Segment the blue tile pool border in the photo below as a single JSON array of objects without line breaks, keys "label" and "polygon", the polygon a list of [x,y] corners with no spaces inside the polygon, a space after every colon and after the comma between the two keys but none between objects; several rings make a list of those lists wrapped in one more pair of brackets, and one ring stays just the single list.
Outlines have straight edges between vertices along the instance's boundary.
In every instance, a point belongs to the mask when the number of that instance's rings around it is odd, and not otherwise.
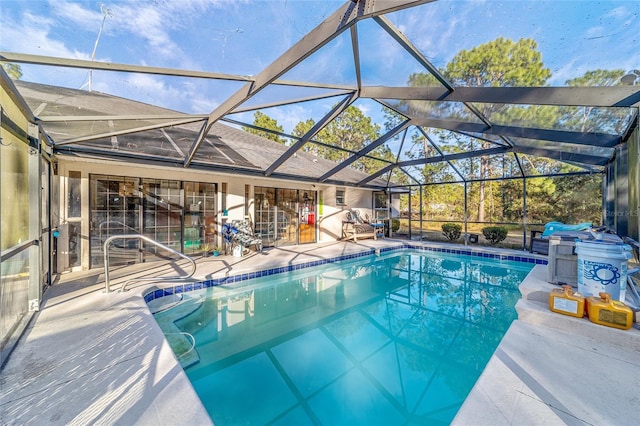
[{"label": "blue tile pool border", "polygon": [[252,272],[243,272],[235,275],[196,282],[178,284],[160,289],[156,288],[148,289],[143,296],[146,303],[159,298],[176,294],[248,280],[322,265],[342,261],[407,249],[440,253],[462,255],[487,259],[493,259],[545,265],[549,262],[545,259],[524,255],[509,255],[497,253],[491,253],[477,250],[422,246],[409,243],[403,245],[376,249],[371,249],[357,253],[292,265],[280,266],[264,270]]}]

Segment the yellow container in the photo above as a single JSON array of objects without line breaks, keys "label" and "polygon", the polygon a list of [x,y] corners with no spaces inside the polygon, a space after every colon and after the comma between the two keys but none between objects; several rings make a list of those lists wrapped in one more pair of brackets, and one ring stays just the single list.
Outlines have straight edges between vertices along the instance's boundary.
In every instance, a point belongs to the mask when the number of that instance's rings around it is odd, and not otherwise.
[{"label": "yellow container", "polygon": [[584,296],[576,291],[574,291],[570,285],[563,285],[562,288],[553,289],[550,293],[549,298],[549,307],[551,311],[580,318],[584,317],[585,311],[585,300]]},{"label": "yellow container", "polygon": [[591,321],[598,324],[625,330],[632,328],[634,314],[632,309],[627,306],[622,302],[616,300],[612,300],[609,293],[599,292],[599,297],[593,296],[587,297],[587,306],[588,316]]}]

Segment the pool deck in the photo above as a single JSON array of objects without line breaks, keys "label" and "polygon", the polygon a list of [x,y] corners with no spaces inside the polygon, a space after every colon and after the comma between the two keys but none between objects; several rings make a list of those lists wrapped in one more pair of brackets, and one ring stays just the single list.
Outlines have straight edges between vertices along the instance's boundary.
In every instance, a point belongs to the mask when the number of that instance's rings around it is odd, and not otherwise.
[{"label": "pool deck", "polygon": [[[65,274],[46,292],[40,311],[35,315],[0,374],[0,425],[134,424],[173,425],[207,425],[211,421],[141,296],[153,283],[130,284],[128,291],[104,294],[104,277],[99,270]],[[544,281],[546,266],[535,267],[521,288],[524,296],[518,303],[519,320],[514,322],[454,421],[455,424],[638,424],[640,400],[640,330],[623,331],[594,325],[589,322],[552,313],[545,308],[545,292],[551,286]],[[224,256],[198,259],[196,278],[200,280],[354,254],[371,249],[404,245],[406,240],[384,239],[373,241],[323,243],[273,249],[239,258]],[[156,276],[173,272],[179,265],[162,266],[143,264],[111,271],[112,291],[132,276]],[[470,247],[423,243],[432,246],[466,249]],[[522,255],[522,251],[492,250],[499,253]]]},{"label": "pool deck", "polygon": [[551,312],[548,308],[548,296],[550,289],[559,287],[546,282],[547,270],[546,266],[535,266],[520,287],[522,298],[517,302],[518,320],[514,321],[454,420],[453,425],[621,425],[640,424],[640,329],[621,330],[591,323],[587,318],[580,319]]}]

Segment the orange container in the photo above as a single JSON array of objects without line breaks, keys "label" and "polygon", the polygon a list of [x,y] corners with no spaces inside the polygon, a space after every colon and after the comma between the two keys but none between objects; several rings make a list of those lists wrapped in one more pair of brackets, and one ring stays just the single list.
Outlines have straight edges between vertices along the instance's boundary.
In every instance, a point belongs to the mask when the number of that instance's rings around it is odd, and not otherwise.
[{"label": "orange container", "polygon": [[622,302],[616,300],[612,300],[609,293],[599,292],[599,297],[593,296],[587,297],[587,306],[588,316],[591,321],[598,324],[621,329],[626,330],[632,327],[634,315],[633,310],[627,306]]},{"label": "orange container", "polygon": [[582,318],[585,313],[585,299],[583,295],[576,291],[569,285],[563,285],[562,288],[553,289],[550,293],[549,298],[549,308],[551,311],[566,315]]}]

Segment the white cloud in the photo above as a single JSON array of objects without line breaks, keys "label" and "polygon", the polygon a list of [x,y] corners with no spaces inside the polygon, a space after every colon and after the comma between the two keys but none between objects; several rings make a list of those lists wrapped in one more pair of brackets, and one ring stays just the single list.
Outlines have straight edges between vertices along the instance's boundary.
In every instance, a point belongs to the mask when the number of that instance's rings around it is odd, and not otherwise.
[{"label": "white cloud", "polygon": [[[46,18],[29,13],[25,13],[22,18],[22,21],[18,23],[11,21],[5,20],[4,15],[1,22],[2,30],[2,48],[14,52],[70,58],[77,59],[89,59],[90,55],[67,47],[63,41],[55,39],[51,37],[51,28],[54,21]],[[29,28],[27,37],[24,28]]]},{"label": "white cloud", "polygon": [[66,23],[66,25],[71,25],[75,27],[79,27],[85,30],[97,31],[104,16],[101,10],[92,10],[85,8],[79,3],[75,2],[61,1],[49,1],[49,8],[56,17],[61,19],[60,23]]},{"label": "white cloud", "polygon": [[194,94],[196,95],[190,98],[190,110],[186,112],[205,113],[209,113],[217,108],[221,104],[221,100],[216,99],[211,97],[204,97],[200,94],[196,93]]},{"label": "white cloud", "polygon": [[272,118],[276,119],[279,125],[283,127],[285,133],[291,134],[292,130],[299,122],[304,121],[314,116],[313,112],[311,110],[307,109],[301,105],[292,105],[276,109],[272,111],[268,111],[269,114],[273,114]]}]

